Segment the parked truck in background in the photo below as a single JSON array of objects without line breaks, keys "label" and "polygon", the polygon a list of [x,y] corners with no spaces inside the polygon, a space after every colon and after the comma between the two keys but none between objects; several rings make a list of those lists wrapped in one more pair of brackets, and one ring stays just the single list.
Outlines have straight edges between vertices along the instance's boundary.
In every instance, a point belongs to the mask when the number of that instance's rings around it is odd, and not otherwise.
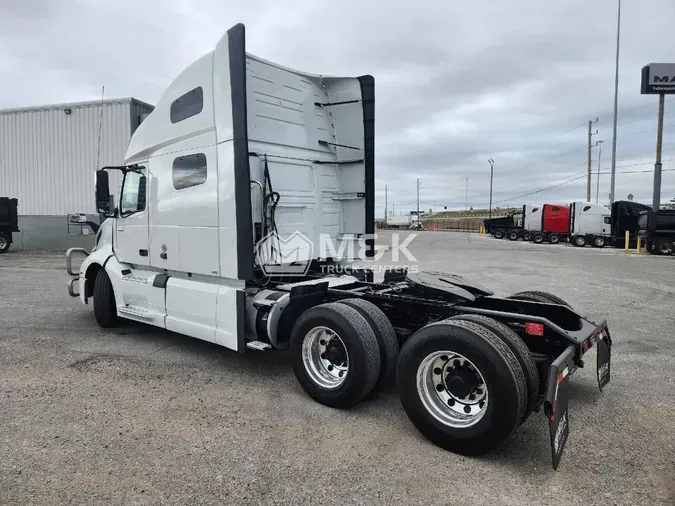
[{"label": "parked truck in background", "polygon": [[522,212],[514,215],[512,221],[507,221],[502,224],[497,224],[493,225],[493,230],[492,235],[497,239],[506,238],[513,241],[520,239],[530,240],[533,233],[541,230],[541,205],[536,205],[528,204],[522,206]]},{"label": "parked truck in background", "polygon": [[543,204],[541,211],[541,222],[540,231],[532,233],[531,241],[537,244],[548,242],[552,244],[558,244],[561,240],[565,240],[569,237],[570,211],[569,206],[557,204]]},{"label": "parked truck in background", "polygon": [[6,253],[9,249],[13,241],[13,232],[19,232],[18,223],[18,213],[17,215],[18,201],[16,198],[0,197],[0,254]]},{"label": "parked truck in background", "polygon": [[[611,339],[605,319],[584,317],[563,300],[551,294],[529,290],[501,298],[479,284],[453,273],[396,267],[379,270],[374,262],[375,156],[375,89],[373,76],[335,77],[299,72],[245,53],[245,27],[239,23],[227,31],[214,50],[191,64],[175,79],[131,138],[125,164],[96,171],[96,208],[107,217],[96,233],[94,250],[70,249],[66,254],[69,294],[86,304],[93,300],[93,313],[100,326],[109,328],[128,318],[238,351],[288,350],[297,381],[313,400],[334,408],[346,408],[364,399],[378,386],[395,383],[404,412],[423,436],[444,449],[466,455],[482,455],[502,445],[532,413],[543,409],[548,424],[553,468],[557,467],[569,433],[568,402],[570,376],[583,366],[582,358],[591,347],[597,348],[595,374],[600,390],[610,381]],[[121,172],[123,178],[116,208],[111,205],[107,171]],[[73,271],[72,256],[78,252],[87,256],[78,269]]]},{"label": "parked truck in background", "polygon": [[644,239],[646,249],[650,254],[667,255],[673,254],[673,246],[675,242],[675,210],[665,209],[661,209],[657,211],[651,210],[641,211],[638,221],[639,233]]},{"label": "parked truck in background", "polygon": [[611,213],[610,209],[604,206],[584,201],[577,201],[570,204],[570,216],[569,229],[570,241],[574,246],[581,247],[589,244],[595,247],[603,247],[611,241]]},{"label": "parked truck in background", "polygon": [[610,240],[616,248],[623,248],[625,244],[625,236],[627,231],[629,234],[629,245],[632,249],[636,247],[637,237],[640,230],[639,221],[642,211],[651,211],[651,206],[629,201],[615,201],[611,208],[611,229]]}]

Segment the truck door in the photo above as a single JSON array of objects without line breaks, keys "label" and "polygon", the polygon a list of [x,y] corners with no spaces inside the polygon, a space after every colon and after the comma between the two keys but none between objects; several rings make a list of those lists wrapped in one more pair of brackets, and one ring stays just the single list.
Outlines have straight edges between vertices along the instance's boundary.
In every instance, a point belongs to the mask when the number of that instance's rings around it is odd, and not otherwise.
[{"label": "truck door", "polygon": [[146,208],[147,184],[147,167],[140,164],[136,170],[126,172],[123,179],[115,231],[114,252],[120,262],[144,266],[149,265],[148,254],[149,232],[148,212]]}]

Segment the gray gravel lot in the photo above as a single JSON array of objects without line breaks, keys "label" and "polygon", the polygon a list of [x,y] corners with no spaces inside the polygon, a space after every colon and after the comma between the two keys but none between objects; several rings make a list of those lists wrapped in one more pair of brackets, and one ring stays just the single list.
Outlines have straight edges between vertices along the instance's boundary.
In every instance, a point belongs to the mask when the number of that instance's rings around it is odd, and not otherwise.
[{"label": "gray gravel lot", "polygon": [[[607,317],[614,341],[611,384],[600,395],[591,366],[573,376],[570,404],[570,439],[558,472],[551,471],[546,420],[541,413],[533,415],[506,445],[488,457],[472,459],[445,452],[426,441],[407,419],[391,386],[349,411],[337,411],[314,403],[298,386],[285,353],[239,355],[209,344],[150,327],[130,323],[110,333],[97,326],[90,308],[67,296],[63,254],[44,252],[13,252],[0,256],[0,504],[312,504],[495,504],[675,504],[675,306],[675,258],[626,254],[622,251],[517,243],[461,233],[421,232],[410,247],[423,267],[467,274],[503,295],[526,289],[552,290],[586,313]],[[387,233],[378,242],[387,244]]]}]

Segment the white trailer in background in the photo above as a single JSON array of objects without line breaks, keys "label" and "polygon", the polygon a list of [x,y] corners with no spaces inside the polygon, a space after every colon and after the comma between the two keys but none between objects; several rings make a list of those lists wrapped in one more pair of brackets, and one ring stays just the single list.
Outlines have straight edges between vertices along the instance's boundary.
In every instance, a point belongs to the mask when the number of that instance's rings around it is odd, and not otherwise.
[{"label": "white trailer in background", "polygon": [[570,204],[570,231],[571,243],[579,248],[589,244],[595,247],[604,247],[609,241],[611,237],[611,210],[605,206],[585,201],[577,201]]}]

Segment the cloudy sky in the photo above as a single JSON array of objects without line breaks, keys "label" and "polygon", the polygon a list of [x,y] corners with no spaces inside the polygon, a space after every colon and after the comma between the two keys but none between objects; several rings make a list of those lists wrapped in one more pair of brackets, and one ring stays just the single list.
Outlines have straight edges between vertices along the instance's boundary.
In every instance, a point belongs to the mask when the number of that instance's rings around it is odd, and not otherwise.
[{"label": "cloudy sky", "polygon": [[[415,208],[416,178],[421,178],[420,202],[423,209],[464,208],[467,177],[469,206],[486,207],[489,193],[489,158],[495,159],[494,206],[504,206],[535,202],[566,202],[585,198],[587,122],[595,117],[593,142],[602,140],[600,203],[607,202],[611,154],[614,65],[617,0],[486,0],[479,2],[372,0],[248,0],[0,0],[0,108],[97,99],[104,84],[108,98],[130,96],[155,104],[163,90],[185,66],[210,50],[231,24],[246,23],[248,52],[306,72],[345,75],[373,74],[376,80],[377,216],[383,215],[385,183],[397,213]],[[657,97],[639,95],[641,66],[651,62],[675,62],[675,0],[623,0],[622,19],[616,199],[632,193],[637,201],[651,203],[656,126]],[[675,198],[675,94],[666,104],[662,201]],[[593,171],[597,170],[598,148],[593,149]]]}]

